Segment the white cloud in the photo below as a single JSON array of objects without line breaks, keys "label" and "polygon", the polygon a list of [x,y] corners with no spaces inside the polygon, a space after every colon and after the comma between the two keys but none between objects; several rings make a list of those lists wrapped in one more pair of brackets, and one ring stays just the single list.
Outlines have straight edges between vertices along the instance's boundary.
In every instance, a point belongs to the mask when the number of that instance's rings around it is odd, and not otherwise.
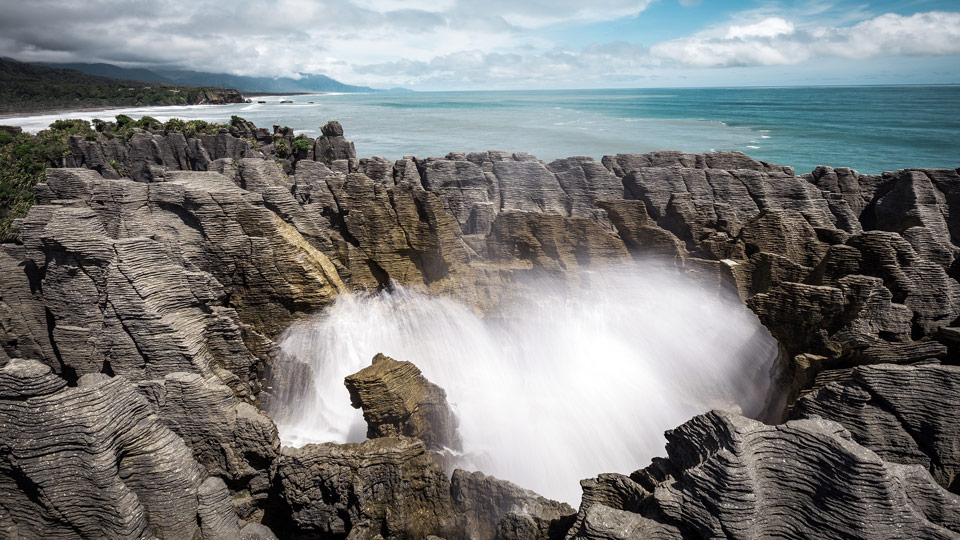
[{"label": "white cloud", "polygon": [[[481,3],[474,0],[254,0],[230,3],[219,0],[153,0],[145,3],[120,0],[35,0],[28,2],[5,2],[0,20],[0,55],[35,61],[98,61],[127,65],[177,65],[194,69],[247,75],[296,77],[298,73],[323,73],[352,84],[446,88],[555,86],[580,87],[637,83],[661,70],[748,66],[788,66],[818,58],[870,58],[890,56],[960,54],[960,13],[948,12],[868,16],[860,8],[839,13],[830,3],[811,1],[788,13],[770,4],[693,35],[644,47],[635,43],[601,43],[575,49],[563,49],[536,30],[553,23],[577,33],[578,25],[633,16],[641,16],[652,0],[491,0]],[[684,6],[697,3],[693,0],[679,0]]]},{"label": "white cloud", "polygon": [[756,23],[741,26],[735,25],[730,26],[726,32],[725,39],[741,39],[759,37],[773,37],[781,35],[794,33],[795,29],[794,24],[779,17],[770,17]]},{"label": "white cloud", "polygon": [[372,11],[383,12],[406,10],[413,10],[442,13],[455,8],[456,4],[455,0],[354,0],[353,3],[359,6]]},{"label": "white cloud", "polygon": [[814,26],[806,28],[779,17],[768,17],[754,23],[715,28],[690,37],[660,43],[651,48],[651,55],[664,60],[695,67],[762,66],[794,64],[818,57],[865,58],[884,56],[910,55],[925,56],[960,54],[960,12],[927,12],[907,16],[887,14],[863,21],[849,27]]},{"label": "white cloud", "polygon": [[31,61],[98,61],[116,63],[182,64],[193,69],[263,76],[296,76],[298,72],[323,72],[332,76],[353,77],[350,66],[406,60],[423,62],[465,51],[478,50],[488,53],[531,47],[542,49],[553,46],[529,35],[528,30],[563,22],[593,22],[638,14],[653,0],[595,0],[586,4],[580,0],[491,0],[483,3],[472,0],[257,0],[230,3],[219,0],[156,0],[136,3],[119,0],[93,0],[81,3],[74,0],[33,0],[29,2],[5,2],[0,23],[0,54]]}]

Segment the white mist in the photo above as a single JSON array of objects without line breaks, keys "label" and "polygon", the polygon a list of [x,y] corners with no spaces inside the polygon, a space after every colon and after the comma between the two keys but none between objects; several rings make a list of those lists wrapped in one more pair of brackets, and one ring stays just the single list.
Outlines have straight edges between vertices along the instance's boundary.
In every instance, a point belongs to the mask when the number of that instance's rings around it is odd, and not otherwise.
[{"label": "white mist", "polygon": [[557,280],[544,279],[508,286],[499,310],[482,317],[464,303],[400,287],[374,295],[344,295],[322,313],[289,329],[280,340],[284,351],[314,368],[316,395],[298,398],[278,396],[293,413],[277,419],[284,445],[327,441],[350,442],[363,440],[366,429],[360,411],[351,408],[343,378],[369,365],[376,352],[415,363],[428,379],[444,388],[459,417],[465,452],[462,468],[475,468],[575,506],[580,498],[579,480],[605,472],[630,472],[647,465],[652,457],[663,454],[663,432],[710,408],[737,409],[752,417],[763,411],[777,354],[776,342],[735,296],[705,287],[673,270],[650,263],[583,272],[580,286],[573,293]]}]

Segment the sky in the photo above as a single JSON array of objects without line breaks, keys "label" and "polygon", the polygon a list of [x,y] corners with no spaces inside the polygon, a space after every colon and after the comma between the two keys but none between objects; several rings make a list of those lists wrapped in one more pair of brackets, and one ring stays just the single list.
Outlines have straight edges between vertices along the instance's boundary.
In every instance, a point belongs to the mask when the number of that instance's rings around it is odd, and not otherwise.
[{"label": "sky", "polygon": [[0,0],[0,55],[23,61],[68,62],[103,62],[128,67],[181,68],[246,75],[298,78],[302,73],[322,73],[343,82],[383,88],[404,87],[419,90],[454,90],[757,86],[859,84],[960,84],[960,3],[956,0],[875,1],[557,0],[153,0]]}]

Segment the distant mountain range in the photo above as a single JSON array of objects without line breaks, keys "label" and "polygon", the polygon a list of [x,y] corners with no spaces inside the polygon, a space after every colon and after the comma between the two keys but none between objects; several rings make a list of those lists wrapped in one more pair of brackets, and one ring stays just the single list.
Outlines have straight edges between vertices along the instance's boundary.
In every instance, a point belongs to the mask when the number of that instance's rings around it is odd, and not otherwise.
[{"label": "distant mountain range", "polygon": [[[195,86],[232,88],[246,94],[257,93],[290,93],[341,92],[345,93],[385,91],[363,86],[348,85],[326,76],[318,74],[304,74],[300,79],[240,76],[228,74],[186,70],[130,68],[124,68],[110,64],[100,63],[38,63],[37,65],[60,69],[69,69],[96,76],[186,86]],[[405,89],[390,89],[393,91]]]},{"label": "distant mountain range", "polygon": [[108,70],[114,66],[102,65],[97,68],[99,73],[109,73],[123,76],[119,78],[80,72],[76,70],[50,67],[19,62],[8,58],[0,58],[0,113],[28,112],[45,110],[158,105],[180,105],[242,103],[244,99],[239,91],[217,87],[177,84],[155,80],[133,79],[137,75],[147,75],[137,70],[120,72]]}]

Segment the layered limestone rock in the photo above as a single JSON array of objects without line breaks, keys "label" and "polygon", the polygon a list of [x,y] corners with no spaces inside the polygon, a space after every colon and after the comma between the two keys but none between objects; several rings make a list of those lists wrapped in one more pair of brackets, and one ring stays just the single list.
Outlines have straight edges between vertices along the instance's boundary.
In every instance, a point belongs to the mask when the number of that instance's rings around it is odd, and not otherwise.
[{"label": "layered limestone rock", "polygon": [[[300,534],[316,537],[351,534],[353,538],[373,538],[377,533],[386,538],[422,538],[430,534],[440,534],[453,528],[449,484],[444,472],[430,457],[422,441],[406,438],[377,438],[358,444],[335,444],[307,445],[300,448],[283,448],[278,464],[279,497],[289,508],[291,535]],[[286,528],[282,522],[273,527],[283,536]]]},{"label": "layered limestone rock", "polygon": [[278,468],[279,495],[290,517],[290,522],[272,521],[272,526],[286,537],[303,538],[347,535],[351,538],[372,539],[380,535],[383,539],[422,538],[432,535],[453,540],[491,540],[498,539],[549,540],[562,538],[574,516],[573,509],[564,504],[549,500],[509,483],[485,475],[456,470],[451,481],[427,451],[423,441],[404,437],[382,437],[355,444],[323,444],[283,449]]},{"label": "layered limestone rock", "polygon": [[800,420],[773,427],[729,413],[715,412],[696,417],[667,434],[667,458],[629,476],[607,475],[588,483],[590,498],[586,495],[569,538],[592,539],[661,538],[666,539],[699,538],[955,538],[960,532],[960,498],[939,486],[922,466],[891,463],[856,443],[841,425],[823,420]]},{"label": "layered limestone rock", "polygon": [[205,379],[196,374],[175,373],[167,375],[162,381],[141,382],[140,388],[147,396],[165,424],[185,441],[193,451],[195,459],[210,473],[226,481],[232,492],[233,502],[239,514],[245,518],[260,518],[269,494],[269,488],[280,446],[277,430],[271,419],[251,404],[238,401],[228,387],[214,378]]},{"label": "layered limestone rock", "polygon": [[457,518],[457,527],[461,534],[456,536],[473,539],[494,538],[498,540],[549,540],[562,538],[573,522],[576,511],[567,504],[547,499],[529,490],[478,472],[469,472],[459,469],[453,472],[450,485],[453,505]]},{"label": "layered limestone rock", "polygon": [[70,137],[68,144],[71,153],[65,158],[64,167],[81,167],[97,171],[106,178],[116,179],[127,176],[137,180],[147,182],[163,176],[165,171],[174,170],[207,171],[219,160],[237,160],[247,157],[264,157],[252,141],[227,132],[212,135],[190,136],[181,132],[152,132],[140,130],[127,140],[111,139],[87,140],[80,136]]},{"label": "layered limestone rock", "polygon": [[238,520],[231,504],[221,505],[204,481],[208,473],[194,459],[190,448],[162,423],[146,399],[124,378],[95,374],[82,376],[77,387],[68,389],[65,381],[40,362],[14,359],[0,369],[0,484],[3,527],[14,538],[198,538],[202,528],[212,531],[210,537],[216,537]]},{"label": "layered limestone rock", "polygon": [[104,179],[84,170],[58,169],[37,189],[39,202],[19,224],[23,237],[22,266],[39,291],[47,312],[46,331],[34,327],[32,334],[51,333],[58,349],[56,357],[43,357],[54,369],[85,373],[105,371],[126,375],[134,380],[162,378],[165,374],[180,371],[219,376],[239,394],[251,396],[258,391],[262,375],[256,356],[244,346],[249,332],[276,333],[297,313],[325,305],[344,287],[329,259],[263,205],[262,198],[241,189],[217,173],[177,173],[161,183],[148,184]]},{"label": "layered limestone rock", "polygon": [[323,161],[327,163],[331,163],[343,160],[356,160],[357,155],[353,143],[345,139],[343,129],[339,122],[331,121],[326,124],[321,128],[322,136],[316,140],[315,155],[318,161]]},{"label": "layered limestone rock", "polygon": [[346,535],[350,538],[423,538],[431,535],[449,539],[480,540],[549,540],[562,538],[574,518],[574,510],[565,504],[552,501],[510,483],[476,472],[455,470],[449,479],[443,468],[451,450],[460,450],[460,437],[456,429],[457,421],[442,389],[426,380],[414,365],[378,354],[370,366],[344,379],[354,406],[363,409],[370,439],[360,444],[324,444],[282,449],[277,472],[281,509],[271,518],[276,528],[294,536]]},{"label": "layered limestone rock", "polygon": [[[304,373],[286,364],[273,339],[298,317],[325,307],[345,290],[373,291],[399,283],[465,299],[481,311],[496,302],[499,283],[545,272],[576,288],[586,270],[646,257],[662,258],[694,280],[735,289],[780,343],[784,361],[780,393],[795,421],[775,428],[721,412],[698,417],[669,434],[668,458],[632,475],[604,475],[584,483],[584,498],[571,535],[582,538],[790,537],[951,537],[957,534],[957,436],[951,421],[957,411],[954,365],[960,363],[960,292],[956,259],[960,243],[958,171],[916,169],[873,175],[823,167],[805,175],[734,152],[699,154],[660,152],[541,162],[528,154],[491,151],[432,158],[360,159],[338,123],[327,124],[316,140],[240,122],[212,136],[141,129],[128,139],[70,140],[65,169],[51,169],[36,190],[37,205],[19,222],[19,241],[0,246],[0,462],[9,497],[0,502],[0,533],[13,537],[267,537],[261,518],[285,537],[350,534],[352,538],[435,536],[446,538],[556,538],[566,533],[568,509],[495,479],[458,471],[450,481],[427,449],[451,437],[447,423],[416,404],[440,403],[439,394],[407,368],[387,363],[355,381],[358,402],[371,411],[373,440],[357,445],[314,445],[280,451],[274,424],[257,409],[275,395],[263,383],[304,385]],[[392,377],[406,391],[370,391]],[[74,491],[60,490],[65,473],[81,478]]]},{"label": "layered limestone rock", "polygon": [[829,383],[801,398],[792,412],[794,417],[820,417],[838,422],[845,426],[856,441],[875,452],[886,461],[907,464],[918,464],[929,470],[935,480],[953,493],[960,494],[960,435],[956,421],[956,413],[960,408],[960,367],[931,364],[913,366],[885,365],[856,367],[839,381]]},{"label": "layered limestone rock", "polygon": [[462,451],[462,442],[457,428],[459,422],[447,401],[445,391],[422,376],[420,370],[410,362],[400,362],[381,354],[377,354],[369,367],[347,377],[344,382],[349,392],[352,406],[362,410],[367,427],[367,438],[405,436],[420,439],[432,450],[441,451],[449,450]]},{"label": "layered limestone rock", "polygon": [[[38,203],[20,223],[22,246],[4,246],[0,262],[10,273],[10,281],[4,279],[0,308],[6,356],[40,359],[71,384],[86,374],[120,375],[136,383],[153,405],[159,420],[183,438],[207,471],[226,480],[240,517],[257,519],[265,506],[279,444],[273,422],[256,409],[268,364],[280,353],[271,339],[295,317],[329,303],[345,287],[330,259],[265,204],[265,195],[243,189],[223,174],[207,172],[166,172],[162,182],[141,183],[126,179],[111,180],[84,169],[51,169],[47,183],[37,186]],[[267,193],[283,179],[242,161],[237,180]]]}]

